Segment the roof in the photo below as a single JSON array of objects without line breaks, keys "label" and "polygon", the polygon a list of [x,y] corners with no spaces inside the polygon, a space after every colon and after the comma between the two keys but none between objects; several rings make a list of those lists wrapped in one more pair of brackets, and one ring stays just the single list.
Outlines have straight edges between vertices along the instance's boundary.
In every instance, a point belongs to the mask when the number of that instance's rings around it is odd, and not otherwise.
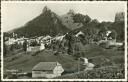
[{"label": "roof", "polygon": [[34,66],[32,70],[39,70],[37,71],[46,70],[53,70],[57,65],[61,65],[57,62],[42,62],[38,63],[38,64]]},{"label": "roof", "polygon": [[80,35],[84,35],[84,33],[80,31],[76,34],[76,38],[77,37]]}]

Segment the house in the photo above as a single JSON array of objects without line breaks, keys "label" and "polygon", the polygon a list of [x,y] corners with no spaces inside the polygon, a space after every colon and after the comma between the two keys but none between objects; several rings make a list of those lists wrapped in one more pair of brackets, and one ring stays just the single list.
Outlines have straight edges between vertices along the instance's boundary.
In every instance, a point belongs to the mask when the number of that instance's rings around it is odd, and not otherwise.
[{"label": "house", "polygon": [[48,35],[48,36],[45,37],[40,40],[40,42],[44,42],[43,43],[48,45],[49,43],[50,45],[52,37]]},{"label": "house", "polygon": [[64,72],[64,70],[61,64],[57,62],[41,62],[39,63],[33,67],[32,72],[32,77],[35,78],[43,77],[46,78],[53,78],[59,76],[61,76],[62,72]]},{"label": "house", "polygon": [[32,51],[33,52],[39,51],[45,49],[45,45],[42,43],[41,42],[40,46],[29,46],[27,47],[27,51],[30,52]]},{"label": "house", "polygon": [[46,49],[45,48],[45,44],[41,43],[40,50]]},{"label": "house", "polygon": [[85,34],[81,31],[80,31],[74,36],[78,37],[79,35],[83,35]]},{"label": "house", "polygon": [[65,36],[66,35],[61,35],[63,36],[56,36],[54,39],[57,41],[62,41]]},{"label": "house", "polygon": [[27,41],[27,51],[30,52],[32,51],[33,52],[39,51],[45,49],[45,44],[42,42],[38,42],[38,41],[34,39],[31,39]]},{"label": "house", "polygon": [[23,45],[24,41],[24,39],[22,38],[18,38],[17,41],[17,43]]},{"label": "house", "polygon": [[29,46],[28,48],[27,46],[27,51],[29,52],[33,51],[32,52],[40,51],[40,46]]},{"label": "house", "polygon": [[89,64],[88,63],[88,59],[83,57],[80,58],[83,60],[83,65]]},{"label": "house", "polygon": [[109,40],[108,42],[108,46],[122,46],[124,44],[121,42],[116,42],[116,40]]},{"label": "house", "polygon": [[86,69],[85,67],[84,71],[91,70],[93,69],[95,65],[92,63],[88,63]]}]

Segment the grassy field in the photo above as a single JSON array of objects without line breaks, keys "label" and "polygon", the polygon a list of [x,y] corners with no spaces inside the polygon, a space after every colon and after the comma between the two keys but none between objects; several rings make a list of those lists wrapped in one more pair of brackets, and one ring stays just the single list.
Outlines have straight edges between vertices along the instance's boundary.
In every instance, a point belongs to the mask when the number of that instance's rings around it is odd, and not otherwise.
[{"label": "grassy field", "polygon": [[[22,52],[19,54],[9,57],[5,58],[5,60],[4,64],[6,69],[22,69],[22,70],[27,72],[31,72],[33,67],[40,62],[54,62],[59,61],[57,62],[61,63],[65,70],[69,71],[74,70],[75,70],[74,67],[75,69],[77,65],[77,61],[75,60],[74,59],[72,56],[68,55],[60,55],[62,54],[55,56],[57,55],[53,55],[54,52],[52,51],[44,50],[46,51],[42,51],[36,54],[36,56],[34,56],[32,55],[36,53],[28,53]],[[10,60],[13,59],[15,60]]]},{"label": "grassy field", "polygon": [[[62,64],[63,67],[66,73],[72,73],[77,72],[78,66],[78,60],[74,60],[76,59],[72,56],[70,55],[61,54],[57,55],[53,55],[54,51],[50,50],[44,50],[42,51],[34,53],[36,52],[28,52],[26,53],[22,51],[17,52],[19,53],[13,53],[15,54],[5,57],[4,58],[4,67],[5,71],[7,69],[14,69],[23,70],[23,72],[31,72],[33,67],[40,62],[53,62],[57,61]],[[99,65],[100,67],[107,66],[119,66],[124,64],[124,51],[119,51],[111,49],[104,49],[96,45],[90,44],[85,46],[85,53],[86,51],[85,57],[89,59],[92,59],[92,63],[96,65]]]}]

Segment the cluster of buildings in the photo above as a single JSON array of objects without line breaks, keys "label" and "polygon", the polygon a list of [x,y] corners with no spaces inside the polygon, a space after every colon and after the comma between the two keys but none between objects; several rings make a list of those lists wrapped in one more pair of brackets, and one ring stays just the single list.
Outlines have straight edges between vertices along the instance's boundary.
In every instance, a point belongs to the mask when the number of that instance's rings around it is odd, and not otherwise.
[{"label": "cluster of buildings", "polygon": [[58,41],[62,41],[66,34],[65,35],[61,35],[54,37],[48,36],[50,35],[44,36],[34,37],[30,38],[20,37],[21,38],[11,37],[5,37],[8,38],[5,42],[6,45],[11,45],[15,44],[20,45],[22,46],[25,41],[27,42],[27,50],[28,52],[33,51],[37,51],[45,49],[45,45],[48,45],[52,43],[53,42]]},{"label": "cluster of buildings", "polygon": [[[95,44],[99,45],[103,43],[105,43],[107,47],[112,46],[123,46],[123,42],[117,42],[116,38],[113,38],[111,35],[112,31],[108,30],[109,31],[106,31],[105,35],[102,36],[103,39],[102,39],[97,42],[96,42],[92,40],[91,43],[97,43]],[[80,31],[74,36],[78,37],[80,35],[86,35],[81,31]],[[115,35],[115,37],[116,37],[116,36]]]},{"label": "cluster of buildings", "polygon": [[[14,44],[23,45],[23,44],[26,39],[27,43],[27,50],[28,52],[35,51],[39,51],[45,49],[45,45],[48,45],[52,43],[53,42],[60,41],[60,43],[63,39],[68,33],[64,35],[59,35],[54,37],[48,36],[50,35],[44,36],[35,37],[31,38],[27,38],[23,37],[17,38],[12,37],[11,39],[9,36],[7,41],[5,41],[6,46],[7,45],[11,45]],[[105,36],[103,38],[105,39],[100,40],[97,42],[95,43],[99,45],[103,43],[107,44],[107,47],[112,46],[121,46],[124,44],[121,42],[117,42],[116,39],[114,39],[109,35],[113,32],[111,31],[107,31]],[[83,35],[85,34],[81,31],[80,31],[74,35],[76,36],[74,37],[78,37],[79,35]],[[37,45],[34,45],[31,43],[35,42]]]},{"label": "cluster of buildings", "polygon": [[11,38],[9,36],[7,41],[5,41],[6,46],[7,45],[17,44],[15,43],[23,45],[24,39],[28,39],[23,37],[19,38],[15,39],[17,38]]},{"label": "cluster of buildings", "polygon": [[113,32],[111,31],[106,31],[106,34],[103,38],[105,39],[98,41],[97,45],[98,44],[99,45],[103,43],[107,44],[106,45],[106,47],[115,46],[123,46],[123,42],[117,42],[115,37],[114,39],[109,35]]}]

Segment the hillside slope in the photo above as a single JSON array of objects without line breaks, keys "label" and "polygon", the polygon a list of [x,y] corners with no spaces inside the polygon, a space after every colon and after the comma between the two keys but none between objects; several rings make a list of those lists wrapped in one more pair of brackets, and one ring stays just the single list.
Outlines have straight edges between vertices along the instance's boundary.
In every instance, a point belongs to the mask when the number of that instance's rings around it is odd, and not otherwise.
[{"label": "hillside slope", "polygon": [[[22,69],[24,71],[31,72],[32,68],[37,64],[40,62],[55,62],[57,61],[62,64],[63,68],[64,68],[65,72],[76,72],[78,69],[78,60],[76,60],[74,56],[70,55],[61,54],[57,55],[53,55],[54,51],[50,50],[45,50],[38,52],[34,53],[30,53],[20,52],[5,58],[4,59],[4,65],[5,69]],[[105,50],[107,49],[103,49],[95,45],[86,45],[85,48],[86,53],[84,54],[84,58],[85,57],[92,60],[92,63],[96,64],[94,65],[104,66],[119,65],[124,63],[124,52],[122,51],[116,51],[111,49]]]},{"label": "hillside slope", "polygon": [[[71,72],[76,70],[77,69],[76,65],[77,67],[77,62],[78,61],[74,60],[73,56],[67,55],[53,55],[54,52],[53,51],[45,50],[46,51],[42,51],[38,53],[29,53],[25,54],[24,52],[20,52],[22,53],[18,55],[17,53],[17,55],[6,58],[5,58],[6,60],[4,66],[5,64],[5,69],[23,69],[23,71],[31,72],[33,67],[40,62],[55,62],[57,61],[62,64],[62,65],[65,70],[66,71],[68,72],[69,71]],[[13,57],[11,58],[18,57],[14,60],[12,60],[8,61],[11,57]],[[33,56],[33,54],[36,54],[36,56]]]}]

